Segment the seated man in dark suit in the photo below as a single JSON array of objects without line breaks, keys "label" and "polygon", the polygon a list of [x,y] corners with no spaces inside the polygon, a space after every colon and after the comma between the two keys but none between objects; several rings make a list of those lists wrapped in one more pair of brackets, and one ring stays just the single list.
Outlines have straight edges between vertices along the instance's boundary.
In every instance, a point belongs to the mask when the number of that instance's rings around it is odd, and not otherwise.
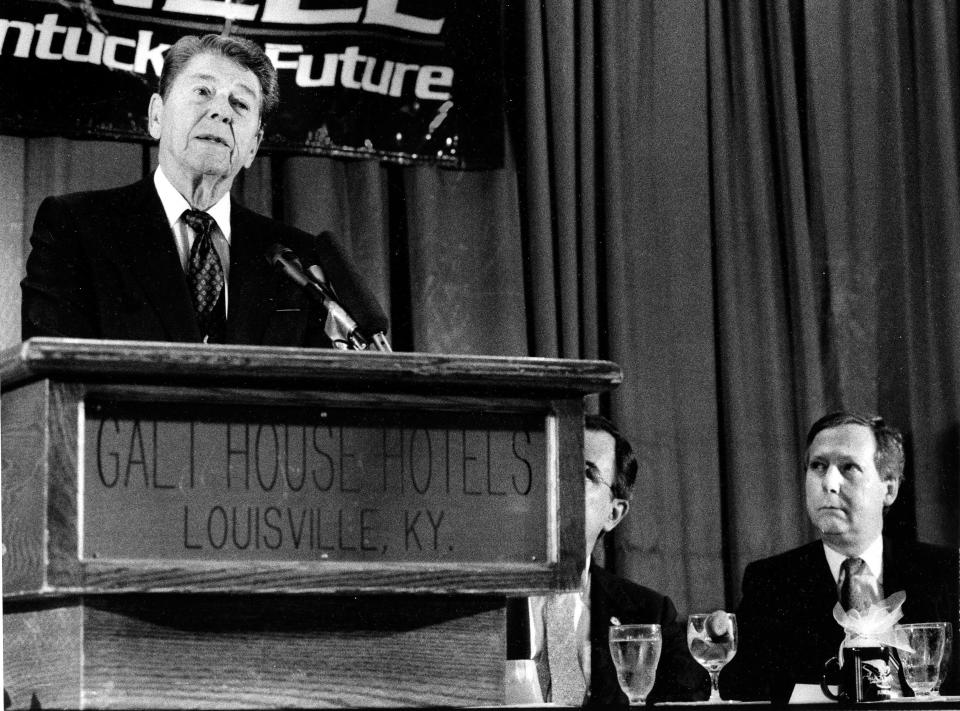
[{"label": "seated man in dark suit", "polygon": [[[896,499],[903,476],[904,457],[901,433],[878,418],[840,411],[819,419],[808,432],[804,462],[807,512],[822,539],[747,566],[743,577],[742,600],[737,611],[740,637],[738,653],[719,678],[725,698],[785,700],[797,683],[819,684],[825,662],[836,654],[845,634],[831,614],[837,602],[860,609],[901,590],[906,592],[902,623],[948,621],[956,627],[958,612],[958,551],[915,542],[897,541],[882,535],[884,512]],[[955,687],[955,673],[945,683],[945,690]]]},{"label": "seated man in dark suit", "polygon": [[283,243],[304,259],[312,252],[314,237],[248,210],[231,200],[229,190],[240,169],[251,166],[263,136],[264,123],[278,103],[276,70],[258,45],[243,39],[209,35],[182,38],[166,53],[158,93],[153,95],[148,108],[149,133],[159,140],[159,168],[151,177],[124,188],[46,198],[37,213],[23,286],[22,337],[43,336],[313,346],[331,345],[324,331],[324,308],[313,305],[304,293],[271,268],[264,256],[272,244]]},{"label": "seated man in dark suit", "polygon": [[654,686],[648,698],[652,701],[706,699],[709,694],[709,680],[705,672],[692,658],[687,649],[685,627],[678,621],[676,608],[669,597],[615,575],[592,563],[592,552],[597,542],[620,523],[629,510],[629,501],[639,468],[630,444],[607,419],[587,414],[584,441],[585,475],[585,532],[587,551],[587,566],[583,573],[582,592],[530,599],[534,649],[544,700],[577,705],[585,702],[597,707],[628,706],[628,701],[619,686],[608,643],[608,629],[614,616],[623,624],[660,624],[662,628],[662,649]]}]

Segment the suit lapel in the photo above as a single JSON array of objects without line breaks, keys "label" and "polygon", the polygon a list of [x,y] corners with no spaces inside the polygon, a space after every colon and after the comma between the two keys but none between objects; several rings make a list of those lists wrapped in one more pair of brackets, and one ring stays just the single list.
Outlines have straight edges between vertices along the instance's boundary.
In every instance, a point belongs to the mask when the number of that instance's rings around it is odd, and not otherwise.
[{"label": "suit lapel", "polygon": [[[829,621],[828,627],[837,623],[833,622],[832,610],[839,600],[836,583],[826,559],[822,541],[814,541],[803,548],[802,557],[796,568],[788,573],[792,582],[787,588],[796,590],[796,600],[803,601],[808,606],[806,613],[810,619],[824,619],[824,610]],[[785,600],[784,605],[793,606],[793,601]]]},{"label": "suit lapel", "polygon": [[904,573],[903,566],[908,564],[908,561],[898,560],[897,554],[893,542],[888,538],[884,536],[883,559],[883,596],[888,597],[895,592],[906,589],[905,581],[910,578],[904,578]]},{"label": "suit lapel", "polygon": [[[590,570],[591,638],[591,697],[595,700],[611,700],[618,699],[620,691],[608,646],[608,628],[610,624],[610,617],[615,614],[623,615],[623,610],[629,606],[617,600],[620,596],[616,590],[611,589],[606,571],[591,562]],[[635,620],[622,620],[629,623]]]},{"label": "suit lapel", "polygon": [[265,261],[263,239],[251,230],[251,213],[234,201],[231,206],[231,226],[229,311],[226,328],[226,342],[231,343],[260,343],[270,314],[273,310],[273,286],[275,278]]},{"label": "suit lapel", "polygon": [[809,551],[811,560],[811,564],[816,572],[812,578],[815,582],[819,595],[828,596],[836,602],[839,601],[837,586],[837,582],[834,577],[826,558],[822,541],[816,541],[811,547]]},{"label": "suit lapel", "polygon": [[[591,605],[596,612],[595,617],[605,632],[598,636],[602,643],[606,644],[606,630],[610,623],[610,616],[614,614],[613,610],[619,610],[621,615],[626,611],[631,611],[634,606],[633,602],[627,594],[617,586],[612,584],[613,576],[595,564],[591,563],[590,569],[591,585]],[[627,619],[621,621],[628,624]]]},{"label": "suit lapel", "polygon": [[122,223],[113,234],[117,234],[118,248],[115,253],[118,262],[128,270],[154,307],[165,329],[167,338],[172,341],[196,342],[200,340],[200,334],[181,264],[160,199],[150,176],[136,185],[135,197],[127,213],[116,218]]},{"label": "suit lapel", "polygon": [[906,600],[903,606],[904,618],[903,622],[933,621],[937,611],[936,596],[931,592],[924,589],[923,576],[917,565],[916,560],[903,549],[903,544],[899,544],[888,537],[884,537],[883,570],[883,586],[884,596],[888,597],[897,591],[905,591]]}]

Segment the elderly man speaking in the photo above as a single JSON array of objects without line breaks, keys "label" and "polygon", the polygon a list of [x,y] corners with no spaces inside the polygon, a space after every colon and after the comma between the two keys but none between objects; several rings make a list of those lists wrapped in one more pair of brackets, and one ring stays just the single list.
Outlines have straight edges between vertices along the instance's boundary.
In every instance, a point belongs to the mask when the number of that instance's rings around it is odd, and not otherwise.
[{"label": "elderly man speaking", "polygon": [[159,140],[159,168],[148,178],[127,187],[47,198],[38,209],[23,288],[22,337],[44,335],[72,337],[304,346],[330,346],[323,329],[322,307],[313,304],[305,293],[271,268],[264,256],[276,243],[308,256],[316,245],[312,236],[255,213],[231,200],[230,189],[241,168],[250,167],[263,138],[265,122],[278,103],[277,71],[257,44],[238,38],[208,35],[182,37],[166,53],[158,91],[150,100],[147,119],[151,136]]}]

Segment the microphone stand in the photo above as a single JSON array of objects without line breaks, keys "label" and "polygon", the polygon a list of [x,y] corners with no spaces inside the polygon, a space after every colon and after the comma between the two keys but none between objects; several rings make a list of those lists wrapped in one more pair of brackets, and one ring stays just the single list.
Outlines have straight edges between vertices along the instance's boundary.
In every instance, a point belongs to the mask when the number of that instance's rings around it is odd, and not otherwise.
[{"label": "microphone stand", "polygon": [[371,346],[375,350],[383,352],[392,352],[392,348],[384,332],[381,331],[374,334]]},{"label": "microphone stand", "polygon": [[[381,331],[374,334],[371,343],[360,331],[355,321],[340,304],[337,296],[319,266],[313,265],[305,272],[300,261],[292,250],[278,243],[271,246],[264,257],[277,270],[305,290],[313,298],[321,303],[327,310],[327,322],[324,326],[324,330],[335,347],[342,350],[373,350],[385,352],[393,352],[385,333]],[[330,324],[332,333],[326,329]]]}]

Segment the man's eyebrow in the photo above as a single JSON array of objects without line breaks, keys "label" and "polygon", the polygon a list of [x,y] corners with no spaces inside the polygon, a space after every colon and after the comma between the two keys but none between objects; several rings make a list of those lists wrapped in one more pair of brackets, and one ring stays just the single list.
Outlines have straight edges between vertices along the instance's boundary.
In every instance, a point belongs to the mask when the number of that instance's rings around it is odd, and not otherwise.
[{"label": "man's eyebrow", "polygon": [[[217,82],[219,78],[211,74],[203,73],[195,73],[187,76],[188,79],[210,82]],[[241,89],[252,97],[257,99],[257,92],[246,83],[241,81],[237,85],[239,89]]]}]

